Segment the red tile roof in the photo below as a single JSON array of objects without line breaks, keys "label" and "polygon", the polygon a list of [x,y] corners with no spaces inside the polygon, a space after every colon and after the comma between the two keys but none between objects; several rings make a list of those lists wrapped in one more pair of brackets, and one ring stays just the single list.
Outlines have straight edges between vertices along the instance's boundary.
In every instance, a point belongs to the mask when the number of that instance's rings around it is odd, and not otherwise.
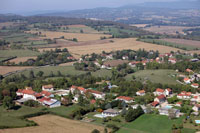
[{"label": "red tile roof", "polygon": [[23,89],[18,89],[17,91],[18,93],[22,93]]},{"label": "red tile roof", "polygon": [[139,91],[137,92],[139,93],[145,93],[145,90],[141,90]]},{"label": "red tile roof", "polygon": [[102,95],[103,93],[99,91],[88,89],[86,92],[97,94],[98,94]]},{"label": "red tile roof", "polygon": [[198,83],[194,83],[191,85],[196,86],[198,87],[200,85]]},{"label": "red tile roof", "polygon": [[42,94],[38,93],[36,93],[33,95],[37,98],[42,97]]},{"label": "red tile roof", "polygon": [[191,80],[188,78],[184,78],[184,82],[185,81]]},{"label": "red tile roof", "polygon": [[97,101],[93,99],[89,102],[92,104],[95,104],[96,102]]},{"label": "red tile roof", "polygon": [[163,93],[165,91],[162,89],[158,88],[157,87],[156,92],[159,92]]},{"label": "red tile roof", "polygon": [[51,93],[47,91],[42,91],[41,94],[47,96],[47,97],[51,95]]},{"label": "red tile roof", "polygon": [[42,99],[39,99],[40,102],[49,101],[52,99],[50,98],[43,97]]},{"label": "red tile roof", "polygon": [[166,89],[170,92],[173,91],[169,88]]},{"label": "red tile roof", "polygon": [[87,90],[85,88],[81,87],[77,87],[78,90],[85,92]]},{"label": "red tile roof", "polygon": [[163,94],[159,96],[156,97],[160,100],[161,99],[165,99],[166,98]]},{"label": "red tile roof", "polygon": [[22,92],[23,94],[34,95],[35,93],[36,92],[32,90],[28,90],[24,89]]},{"label": "red tile roof", "polygon": [[118,98],[117,96],[117,99],[122,100],[130,101],[134,99],[135,98],[123,96],[119,96]]},{"label": "red tile roof", "polygon": [[155,101],[152,103],[150,104],[155,107],[155,106],[159,105],[159,102]]},{"label": "red tile roof", "polygon": [[41,86],[45,89],[49,89],[53,88],[53,85],[51,83],[50,85],[47,85]]}]

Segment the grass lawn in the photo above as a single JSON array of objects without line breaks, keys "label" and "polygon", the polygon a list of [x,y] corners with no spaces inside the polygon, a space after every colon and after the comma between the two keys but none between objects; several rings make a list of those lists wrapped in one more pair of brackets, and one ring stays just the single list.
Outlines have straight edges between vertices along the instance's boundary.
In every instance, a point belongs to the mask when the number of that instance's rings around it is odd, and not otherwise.
[{"label": "grass lawn", "polygon": [[48,108],[48,111],[52,112],[52,113],[63,117],[67,117],[76,109],[80,107],[81,106],[75,105],[71,105],[73,106],[62,106],[54,108]]},{"label": "grass lawn", "polygon": [[129,132],[132,133],[169,133],[171,132],[171,128],[173,124],[174,124],[178,125],[182,123],[183,117],[179,118],[180,119],[171,120],[166,116],[157,115],[149,114],[144,114],[134,121],[128,124],[127,124],[121,128],[118,132],[119,133]]},{"label": "grass lawn", "polygon": [[128,80],[132,80],[132,76],[134,75],[135,76],[137,80],[143,81],[146,80],[150,80],[151,82],[165,84],[178,84],[178,81],[177,83],[175,77],[173,77],[171,76],[178,73],[173,70],[161,69],[159,70],[142,70],[132,74],[127,75],[125,78]]},{"label": "grass lawn", "polygon": [[27,50],[0,50],[0,57],[11,57],[15,56],[20,57],[31,57],[39,55],[40,53],[35,51]]},{"label": "grass lawn", "polygon": [[10,111],[5,110],[1,105],[0,108],[0,127],[6,126],[7,127],[22,127],[26,126],[31,123],[30,122],[26,120],[19,118],[24,116],[26,115],[33,114],[39,112],[44,108],[42,107],[38,108],[34,108],[23,106],[20,108],[16,110],[8,110]]},{"label": "grass lawn", "polygon": [[112,75],[111,70],[103,69],[101,69],[95,72],[92,72],[92,75],[96,77],[111,77]]}]

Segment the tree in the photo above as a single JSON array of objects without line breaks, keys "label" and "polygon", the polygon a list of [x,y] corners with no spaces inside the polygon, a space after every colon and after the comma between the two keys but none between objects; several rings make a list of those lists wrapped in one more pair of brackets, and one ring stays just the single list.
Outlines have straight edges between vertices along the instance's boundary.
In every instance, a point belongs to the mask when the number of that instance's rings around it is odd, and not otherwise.
[{"label": "tree", "polygon": [[177,117],[176,116],[174,109],[169,109],[168,111],[169,115],[169,119],[173,119]]},{"label": "tree", "polygon": [[108,133],[108,132],[107,128],[104,128],[104,133]]},{"label": "tree", "polygon": [[3,100],[3,107],[7,109],[10,109],[14,107],[14,104],[11,97],[7,96],[5,96]]},{"label": "tree", "polygon": [[81,28],[80,33],[84,33],[84,32]]},{"label": "tree", "polygon": [[90,133],[100,133],[100,131],[96,129],[95,129]]},{"label": "tree", "polygon": [[42,77],[44,73],[43,71],[39,71],[36,75],[38,77]]},{"label": "tree", "polygon": [[31,79],[35,78],[34,72],[31,70],[29,73],[29,78]]},{"label": "tree", "polygon": [[84,95],[80,94],[78,100],[79,105],[81,105],[82,106],[84,102],[83,96]]}]

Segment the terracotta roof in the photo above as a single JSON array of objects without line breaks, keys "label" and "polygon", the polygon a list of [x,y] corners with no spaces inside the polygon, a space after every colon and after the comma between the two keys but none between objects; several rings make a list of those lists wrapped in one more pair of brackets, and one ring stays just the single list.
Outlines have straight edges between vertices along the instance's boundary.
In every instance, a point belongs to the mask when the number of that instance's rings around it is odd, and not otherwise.
[{"label": "terracotta roof", "polygon": [[135,98],[123,96],[119,96],[118,98],[117,96],[117,99],[129,101],[133,100]]},{"label": "terracotta roof", "polygon": [[167,98],[163,95],[157,96],[157,97],[160,101],[160,99],[164,99]]},{"label": "terracotta roof", "polygon": [[18,93],[22,93],[23,89],[18,89],[17,91]]},{"label": "terracotta roof", "polygon": [[159,92],[163,93],[165,91],[162,89],[158,88],[157,87],[156,92]]},{"label": "terracotta roof", "polygon": [[192,72],[192,70],[190,69],[186,69],[187,72]]},{"label": "terracotta roof", "polygon": [[159,102],[155,101],[152,103],[150,104],[155,107],[155,106],[159,105]]},{"label": "terracotta roof", "polygon": [[95,104],[96,102],[97,101],[93,99],[89,102],[92,104]]},{"label": "terracotta roof", "polygon": [[86,89],[82,87],[77,87],[78,90],[82,91],[86,91]]},{"label": "terracotta roof", "polygon": [[41,94],[46,96],[50,96],[52,94],[50,92],[46,91],[42,91]]},{"label": "terracotta roof", "polygon": [[32,87],[27,87],[24,89],[28,90],[32,90]]},{"label": "terracotta roof", "polygon": [[78,87],[74,85],[73,85],[70,87],[76,89]]},{"label": "terracotta roof", "polygon": [[196,86],[198,87],[200,85],[198,83],[194,83],[191,85]]},{"label": "terracotta roof", "polygon": [[25,89],[21,92],[24,94],[34,95],[35,93],[35,91],[31,90],[27,90]]},{"label": "terracotta roof", "polygon": [[196,107],[200,108],[200,104],[195,104]]},{"label": "terracotta roof", "polygon": [[173,91],[169,88],[165,89],[168,90],[169,92]]},{"label": "terracotta roof", "polygon": [[47,85],[41,86],[45,89],[49,89],[53,88],[53,85],[51,83],[50,85]]},{"label": "terracotta roof", "polygon": [[188,78],[184,78],[184,82],[185,81],[191,80]]},{"label": "terracotta roof", "polygon": [[145,93],[145,90],[141,90],[139,91],[137,92],[139,93]]},{"label": "terracotta roof", "polygon": [[49,101],[52,99],[50,98],[43,97],[42,99],[39,99],[40,102]]},{"label": "terracotta roof", "polygon": [[37,98],[42,97],[42,94],[38,93],[36,93],[33,95]]},{"label": "terracotta roof", "polygon": [[103,93],[99,91],[88,89],[86,92],[97,94],[98,94],[102,95]]},{"label": "terracotta roof", "polygon": [[183,102],[178,102],[175,104],[177,104],[181,105],[182,103]]}]

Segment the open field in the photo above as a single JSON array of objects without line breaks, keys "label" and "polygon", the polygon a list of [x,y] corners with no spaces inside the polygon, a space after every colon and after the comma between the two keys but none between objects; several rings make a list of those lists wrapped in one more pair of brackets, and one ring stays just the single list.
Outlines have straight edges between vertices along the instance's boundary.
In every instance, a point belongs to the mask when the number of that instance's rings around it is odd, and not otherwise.
[{"label": "open field", "polygon": [[200,48],[200,41],[189,40],[181,39],[160,39],[168,42],[177,43],[175,44],[180,44],[181,46],[181,44],[195,47]]},{"label": "open field", "polygon": [[29,59],[34,59],[38,58],[34,56],[32,57],[18,57],[14,59],[8,61],[11,62],[15,62],[17,64],[18,63],[27,61]]},{"label": "open field", "polygon": [[104,65],[108,65],[112,67],[116,67],[121,64],[121,65],[125,63],[128,63],[130,61],[126,60],[111,60],[104,62]]},{"label": "open field", "polygon": [[148,80],[155,83],[168,84],[177,84],[179,83],[175,81],[177,80],[173,77],[171,76],[177,74],[174,70],[166,70],[162,69],[164,70],[160,69],[162,70],[142,70],[137,72],[133,74],[130,74],[126,76],[126,79],[131,80],[133,75],[135,76],[137,80],[143,81]]},{"label": "open field", "polygon": [[[21,119],[21,117],[39,112],[43,109],[42,107],[38,108],[34,108],[23,106],[18,109],[14,110],[12,110],[8,111],[1,106],[0,107],[0,127],[6,126],[7,127],[23,127],[28,125],[26,124],[30,124],[30,122],[25,120],[26,119]],[[5,132],[1,130],[0,130],[0,133]]]},{"label": "open field", "polygon": [[77,133],[79,132],[84,133],[88,133],[92,131],[93,129],[97,129],[103,133],[104,127],[82,122],[68,119],[57,116],[51,115],[44,115],[42,116],[35,117],[28,119],[35,121],[40,126],[32,127],[27,127],[23,128],[11,129],[0,130],[0,133],[2,130],[2,133],[37,133],[35,132],[40,133],[44,132],[47,133],[53,133],[57,132],[62,133]]},{"label": "open field", "polygon": [[34,68],[32,67],[25,67],[11,66],[0,66],[0,75],[4,75],[11,72],[19,71],[31,68]]},{"label": "open field", "polygon": [[102,33],[100,32],[99,32],[96,30],[92,28],[85,25],[67,25],[68,29],[67,28],[67,32],[74,33],[80,33],[80,30],[84,31],[82,32],[85,33],[94,33],[92,34]]},{"label": "open field", "polygon": [[39,55],[40,53],[35,51],[27,50],[0,50],[0,57],[11,57],[15,56],[20,57],[31,57]]},{"label": "open field", "polygon": [[[182,123],[183,117],[177,119],[171,120],[166,116],[155,115],[151,114],[145,114],[141,116],[134,121],[128,124],[127,124],[121,128],[118,132],[119,133],[152,133],[169,133],[171,132],[171,128],[173,124],[180,125]],[[194,133],[193,130],[189,130],[192,132],[190,133]]]},{"label": "open field", "polygon": [[185,29],[189,29],[192,27],[188,27],[176,26],[153,26],[149,27],[143,29],[145,30],[156,33],[165,34],[170,34],[175,35],[178,33],[176,32],[183,34],[184,34],[183,30]]},{"label": "open field", "polygon": [[110,35],[100,34],[92,34],[76,33],[70,33],[60,32],[44,31],[28,31],[28,33],[36,33],[41,32],[43,36],[44,35],[45,35],[47,36],[42,38],[51,38],[49,39],[59,38],[63,36],[66,38],[64,39],[70,39],[77,38],[79,42],[80,41],[87,41],[96,40],[100,40],[100,38],[105,36],[106,37],[110,37]]},{"label": "open field", "polygon": [[149,24],[133,24],[129,26],[134,26],[139,28],[143,28]]}]

